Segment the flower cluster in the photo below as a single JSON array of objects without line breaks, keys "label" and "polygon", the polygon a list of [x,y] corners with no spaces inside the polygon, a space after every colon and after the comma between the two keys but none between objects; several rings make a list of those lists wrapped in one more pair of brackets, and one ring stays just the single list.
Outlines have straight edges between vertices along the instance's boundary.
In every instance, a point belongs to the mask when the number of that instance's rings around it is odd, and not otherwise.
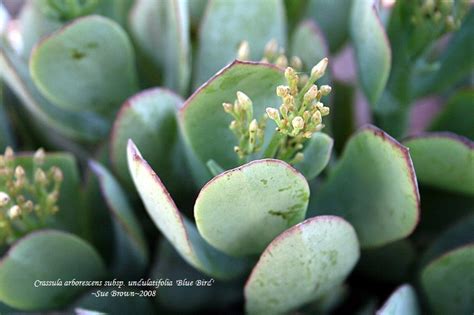
[{"label": "flower cluster", "polygon": [[238,91],[236,95],[237,97],[233,104],[227,103],[223,103],[224,110],[235,118],[230,123],[229,127],[236,136],[238,140],[238,146],[233,147],[235,151],[241,160],[248,156],[259,151],[263,143],[266,118],[264,117],[258,122],[253,117],[253,104],[250,98],[242,92]]},{"label": "flower cluster", "polygon": [[277,95],[282,99],[282,103],[279,109],[268,107],[266,110],[268,117],[276,123],[277,127],[276,131],[286,137],[281,138],[281,143],[276,156],[281,159],[296,163],[304,157],[297,152],[301,150],[306,139],[310,139],[314,133],[319,131],[324,128],[323,117],[329,115],[329,108],[322,103],[321,98],[331,93],[331,87],[327,85],[318,86],[313,83],[323,76],[328,64],[328,59],[325,58],[312,68],[311,74],[306,83],[300,89],[300,77],[294,69],[289,66],[285,71],[285,75],[288,85],[284,86],[278,86],[276,90]]},{"label": "flower cluster", "polygon": [[418,7],[419,9],[415,11],[411,19],[412,23],[416,25],[423,23],[433,23],[433,26],[437,27],[441,26],[443,30],[440,32],[448,31],[452,31],[460,27],[460,25],[469,8],[469,0],[462,0],[458,1],[448,0],[419,0]]},{"label": "flower cluster", "polygon": [[[264,50],[263,57],[260,62],[270,63],[284,68],[290,66],[297,71],[302,71],[303,64],[300,58],[296,56],[289,58],[286,56],[284,48],[279,46],[276,39],[271,39],[265,46]],[[250,44],[246,41],[242,41],[237,51],[237,59],[242,60],[250,60]]]},{"label": "flower cluster", "polygon": [[43,149],[39,149],[35,154],[33,160],[33,173],[29,177],[22,165],[16,165],[14,152],[9,146],[5,151],[4,155],[0,155],[0,245],[9,244],[31,231],[46,226],[52,215],[58,212],[57,202],[59,198],[60,188],[63,178],[63,173],[58,167],[54,166],[45,171],[40,167],[44,164],[45,154]]}]

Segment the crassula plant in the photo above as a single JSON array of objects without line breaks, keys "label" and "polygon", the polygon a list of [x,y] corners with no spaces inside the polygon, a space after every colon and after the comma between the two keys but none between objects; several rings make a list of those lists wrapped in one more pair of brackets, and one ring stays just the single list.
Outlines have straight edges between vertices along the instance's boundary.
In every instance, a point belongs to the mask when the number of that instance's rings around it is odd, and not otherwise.
[{"label": "crassula plant", "polygon": [[474,310],[474,94],[472,90],[474,13],[468,0],[399,0],[393,1],[351,0],[246,0],[29,0],[16,12],[16,2],[6,1],[2,11],[1,65],[0,148],[0,313],[43,312],[134,314],[221,314],[471,314]]}]

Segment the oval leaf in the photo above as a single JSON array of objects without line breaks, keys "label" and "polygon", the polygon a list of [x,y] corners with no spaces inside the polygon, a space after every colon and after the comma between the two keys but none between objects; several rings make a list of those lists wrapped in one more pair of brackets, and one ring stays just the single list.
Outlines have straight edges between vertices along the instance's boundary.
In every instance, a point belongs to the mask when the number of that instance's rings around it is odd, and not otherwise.
[{"label": "oval leaf", "polygon": [[12,307],[23,310],[37,310],[58,308],[68,304],[80,292],[85,289],[80,286],[43,286],[38,288],[34,286],[35,280],[48,281],[54,281],[60,278],[63,282],[75,279],[76,281],[87,280],[99,280],[105,273],[104,265],[101,259],[94,249],[86,242],[74,235],[53,230],[44,230],[37,232],[31,233],[14,244],[4,256],[0,262],[0,300]]},{"label": "oval leaf", "polygon": [[436,187],[466,194],[474,195],[474,143],[466,138],[449,133],[428,133],[404,141],[404,143],[410,150],[418,180],[423,183]]},{"label": "oval leaf", "polygon": [[298,56],[303,62],[304,68],[308,71],[321,60],[329,55],[329,53],[325,39],[321,31],[313,21],[308,20],[299,24],[293,35],[291,46],[291,52],[293,56]]},{"label": "oval leaf", "polygon": [[205,240],[218,249],[232,256],[241,256],[261,253],[274,238],[283,231],[304,219],[306,213],[309,197],[309,187],[305,178],[289,165],[279,160],[266,159],[251,162],[240,167],[223,173],[217,176],[204,186],[195,203],[194,212],[196,223],[199,231]]},{"label": "oval leaf", "polygon": [[369,102],[374,106],[384,90],[390,72],[391,60],[391,50],[386,33],[379,17],[373,0],[360,0],[358,1],[353,1],[352,5],[350,21],[350,32],[355,52],[356,59],[358,67],[358,73],[364,93]]},{"label": "oval leaf", "polygon": [[189,175],[185,166],[183,144],[178,130],[176,113],[184,101],[179,96],[168,90],[160,88],[153,88],[141,92],[128,99],[123,105],[118,113],[112,129],[110,149],[113,167],[118,174],[129,186],[133,186],[132,180],[128,171],[126,149],[128,139],[132,139],[137,145],[143,148],[143,154],[151,165],[155,167],[164,183],[172,193],[185,190],[189,181],[185,180]]},{"label": "oval leaf", "polygon": [[148,164],[142,157],[138,150],[130,139],[127,150],[129,169],[136,187],[150,216],[158,228],[186,261],[197,269],[206,274],[223,279],[235,277],[243,273],[247,267],[246,261],[232,258],[212,248],[199,234],[194,224],[184,217],[178,209],[161,181]]},{"label": "oval leaf", "polygon": [[378,310],[376,314],[379,315],[416,315],[420,314],[420,312],[415,290],[409,285],[406,284],[399,287],[389,298],[384,304],[381,309]]},{"label": "oval leaf", "polygon": [[[277,86],[284,83],[284,76],[281,69],[268,64],[260,63],[235,61],[223,69],[194,93],[186,102],[180,113],[180,121],[185,139],[189,145],[192,155],[197,159],[197,163],[192,169],[200,168],[205,169],[205,164],[208,160],[213,159],[226,170],[238,166],[238,158],[233,148],[237,143],[236,137],[229,129],[229,124],[232,119],[222,108],[222,102],[233,102],[236,98],[236,91],[242,91],[252,99],[254,106],[254,117],[260,118],[265,112],[265,108],[272,104],[277,104],[281,102],[274,92]],[[199,179],[199,184],[203,184],[211,178],[210,173],[206,171]],[[267,130],[272,131],[270,125]]]},{"label": "oval leaf", "polygon": [[[188,1],[178,0],[165,1],[145,0],[140,0],[135,2],[134,6],[130,12],[130,28],[135,40],[143,51],[152,59],[154,64],[163,71],[164,85],[182,94],[186,92],[189,83],[191,66],[190,51],[190,30],[188,6]],[[197,1],[189,1],[192,3]]]},{"label": "oval leaf", "polygon": [[137,81],[133,48],[125,32],[118,24],[106,18],[97,16],[90,16],[77,19],[51,35],[38,44],[32,53],[30,61],[30,70],[32,77],[38,88],[46,98],[56,105],[66,109],[77,111],[87,110],[104,111],[112,111],[137,89]]},{"label": "oval leaf", "polygon": [[276,39],[279,45],[285,47],[286,43],[286,23],[283,4],[281,0],[241,1],[213,0],[208,3],[199,31],[199,40],[196,65],[197,65],[194,87],[197,87],[205,82],[220,69],[236,58],[238,45],[244,40],[248,41],[250,46],[250,60],[258,60],[262,58],[265,44],[272,39]]},{"label": "oval leaf", "polygon": [[421,283],[430,305],[433,314],[470,314],[474,308],[473,290],[474,276],[474,244],[472,244],[454,250],[449,252],[432,262],[423,269],[421,275]]},{"label": "oval leaf", "polygon": [[313,179],[321,173],[327,165],[331,156],[334,141],[331,137],[323,133],[317,132],[319,133],[314,133],[312,137],[308,142],[303,152],[304,156],[304,160],[294,166],[298,170],[309,180]]},{"label": "oval leaf", "polygon": [[27,65],[17,54],[7,47],[1,47],[0,52],[0,67],[2,70],[0,74],[2,78],[15,93],[21,101],[21,103],[32,117],[46,129],[50,129],[60,134],[73,139],[78,139],[93,142],[100,140],[107,134],[109,127],[109,122],[95,113],[86,111],[76,112],[71,112],[58,107],[50,103],[39,91],[31,79]]},{"label": "oval leaf", "polygon": [[114,273],[120,278],[129,277],[131,273],[138,277],[143,273],[147,265],[148,259],[148,251],[142,230],[132,210],[124,192],[118,183],[108,170],[98,163],[92,161],[88,164],[99,180],[100,188],[103,196],[107,204],[114,224],[115,244],[115,256],[113,260],[115,267]]},{"label": "oval leaf", "polygon": [[322,216],[309,219],[289,229],[277,237],[262,254],[257,264],[254,268],[245,286],[246,309],[249,314],[276,314],[285,313],[321,296],[340,285],[351,271],[359,257],[359,248],[356,234],[351,225],[341,218],[332,216]]},{"label": "oval leaf", "polygon": [[327,181],[316,195],[315,204],[316,214],[333,214],[345,217],[355,228],[363,248],[379,246],[404,238],[412,232],[417,224],[419,213],[419,194],[415,175],[410,157],[407,149],[381,130],[373,126],[364,127],[348,141],[340,160],[334,168]]}]

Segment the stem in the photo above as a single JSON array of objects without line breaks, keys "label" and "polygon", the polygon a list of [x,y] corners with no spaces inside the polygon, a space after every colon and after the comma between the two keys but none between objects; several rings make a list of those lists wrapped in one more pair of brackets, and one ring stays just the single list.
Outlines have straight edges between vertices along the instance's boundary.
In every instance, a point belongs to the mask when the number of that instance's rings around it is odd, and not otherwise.
[{"label": "stem", "polygon": [[264,152],[263,157],[266,158],[273,158],[275,157],[278,150],[283,139],[286,140],[286,135],[284,135],[278,132],[275,132],[272,137],[267,147]]}]

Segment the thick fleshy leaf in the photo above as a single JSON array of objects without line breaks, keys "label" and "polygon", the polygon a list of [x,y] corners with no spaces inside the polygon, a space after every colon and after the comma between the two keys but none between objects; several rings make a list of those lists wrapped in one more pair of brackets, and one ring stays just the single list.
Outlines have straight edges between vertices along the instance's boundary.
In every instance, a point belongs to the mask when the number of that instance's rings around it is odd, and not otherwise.
[{"label": "thick fleshy leaf", "polygon": [[98,16],[89,16],[75,20],[39,43],[32,53],[30,60],[30,71],[33,79],[38,88],[44,96],[57,106],[74,111],[91,110],[102,112],[110,112],[115,110],[126,98],[137,90],[137,81],[133,48],[124,30],[117,24],[111,20]]},{"label": "thick fleshy leaf", "polygon": [[413,79],[414,84],[414,93],[418,98],[431,93],[440,93],[444,90],[451,87],[464,78],[469,76],[472,72],[474,68],[474,59],[471,54],[472,48],[471,44],[474,38],[474,9],[471,8],[460,29],[454,33],[452,37],[445,47],[446,48],[438,59],[439,65],[439,69],[427,75],[423,73]]},{"label": "thick fleshy leaf", "polygon": [[339,215],[347,219],[355,228],[363,248],[379,246],[404,238],[412,232],[417,224],[419,213],[419,195],[416,178],[408,150],[380,129],[370,125],[363,128],[348,141],[340,159],[327,180],[316,194],[314,205],[310,205],[310,209],[316,209],[309,215],[322,214],[332,214]]},{"label": "thick fleshy leaf", "polygon": [[309,180],[313,179],[321,173],[327,165],[331,156],[334,141],[331,137],[323,133],[317,133],[314,134],[307,144],[303,151],[304,157],[303,161],[295,165],[295,168],[298,170]]},{"label": "thick fleshy leaf", "polygon": [[112,218],[114,227],[115,245],[115,253],[113,261],[114,265],[114,274],[123,279],[134,276],[138,277],[142,275],[147,265],[148,259],[148,251],[142,230],[137,219],[134,214],[125,193],[112,175],[100,164],[96,162],[90,162],[89,165],[99,180],[101,191],[106,202]]},{"label": "thick fleshy leaf", "polygon": [[[196,161],[192,168],[194,172],[201,167],[201,178],[197,178],[200,185],[206,183],[211,177],[205,166],[208,160],[213,159],[226,170],[238,166],[238,158],[233,148],[237,143],[236,137],[229,129],[229,123],[233,118],[222,109],[222,102],[234,102],[237,91],[242,91],[252,99],[254,107],[254,117],[260,118],[265,112],[265,108],[272,105],[276,106],[281,102],[275,93],[276,87],[285,82],[282,70],[272,65],[261,63],[236,61],[223,69],[205,84],[198,89],[186,102],[180,113],[180,121],[185,139],[190,148],[190,155],[195,157]],[[273,125],[269,123],[266,131],[271,131]]]},{"label": "thick fleshy leaf", "polygon": [[328,40],[331,52],[335,52],[344,45],[348,37],[348,32],[351,7],[352,1],[344,0],[310,0],[307,9],[307,15],[313,18],[320,27]]},{"label": "thick fleshy leaf", "polygon": [[422,270],[421,277],[421,281],[422,287],[427,298],[432,312],[439,315],[448,314],[470,314],[474,308],[473,288],[474,278],[474,243],[469,244],[449,252],[433,261]]},{"label": "thick fleshy leaf", "polygon": [[420,314],[420,311],[416,294],[415,290],[410,285],[406,284],[396,289],[396,290],[383,305],[382,308],[377,311],[376,315],[416,315]]},{"label": "thick fleshy leaf", "polygon": [[129,186],[133,186],[132,180],[128,171],[126,149],[128,139],[132,139],[139,147],[143,148],[142,153],[160,176],[166,186],[173,193],[186,190],[191,184],[187,179],[188,175],[182,141],[179,133],[176,115],[178,109],[184,101],[179,96],[168,90],[160,88],[154,88],[138,93],[126,101],[117,115],[111,134],[111,144],[110,149],[112,163],[116,172]]},{"label": "thick fleshy leaf", "polygon": [[53,105],[41,95],[32,81],[26,63],[8,47],[3,47],[0,42],[0,60],[1,76],[22,102],[22,104],[33,117],[46,128],[50,128],[62,135],[75,139],[83,140],[92,142],[100,140],[107,134],[109,127],[109,123],[103,118],[91,112],[86,111],[76,112],[72,112],[65,110]]},{"label": "thick fleshy leaf", "polygon": [[299,24],[293,35],[291,45],[291,54],[294,56],[298,56],[303,62],[305,71],[308,71],[322,59],[329,56],[326,40],[317,25],[310,19]]},{"label": "thick fleshy leaf", "polygon": [[[199,272],[182,259],[176,251],[168,241],[162,239],[159,251],[156,259],[156,263],[152,270],[152,279],[167,279],[173,282],[173,286],[160,286],[158,290],[156,299],[161,307],[164,308],[160,313],[166,314],[170,311],[179,312],[195,312],[208,308],[210,304],[214,309],[238,302],[242,297],[242,280],[230,281],[222,282],[209,277]],[[177,281],[184,281],[192,282],[192,286],[179,286]]]},{"label": "thick fleshy leaf", "polygon": [[334,82],[332,86],[334,92],[333,101],[333,105],[331,109],[331,115],[329,116],[330,122],[331,134],[335,140],[334,148],[337,154],[340,155],[347,141],[356,130],[357,121],[356,120],[357,111],[356,106],[356,88],[352,85],[346,84],[339,82]]},{"label": "thick fleshy leaf", "polygon": [[448,102],[439,115],[434,120],[429,128],[430,131],[450,131],[462,136],[467,137],[474,141],[474,118],[474,104],[472,100],[474,99],[474,89],[469,89],[467,90],[463,90],[454,95]]},{"label": "thick fleshy leaf", "polygon": [[294,309],[329,292],[341,284],[355,265],[359,257],[359,247],[356,234],[351,225],[341,218],[332,216],[321,216],[309,219],[289,229],[277,237],[262,254],[259,261],[253,270],[245,286],[246,309],[249,314],[276,314],[285,313]]},{"label": "thick fleshy leaf", "polygon": [[[10,306],[21,310],[35,310],[50,309],[61,307],[70,302],[80,292],[85,289],[80,286],[64,286],[65,282],[70,280],[83,281],[99,280],[104,276],[105,268],[101,259],[93,247],[75,235],[53,230],[45,230],[31,233],[14,244],[0,262],[0,300]],[[41,283],[35,281],[55,281],[59,279],[63,282],[62,286],[37,286]]]},{"label": "thick fleshy leaf", "polygon": [[391,58],[391,49],[383,26],[381,22],[373,0],[361,0],[352,2],[352,6],[350,20],[350,33],[355,52],[358,69],[358,75],[361,82],[361,86],[368,101],[374,106],[384,90],[390,72]]},{"label": "thick fleshy leaf", "polygon": [[404,143],[410,150],[418,179],[421,183],[425,183],[432,186],[466,194],[474,195],[474,143],[466,138],[449,133],[427,133],[422,135],[408,139]]},{"label": "thick fleshy leaf", "polygon": [[152,59],[155,66],[163,71],[164,85],[182,94],[186,93],[189,83],[191,71],[190,46],[190,33],[188,1],[178,0],[165,1],[145,0],[140,0],[135,2],[134,6],[130,12],[130,28],[135,40],[142,50]]},{"label": "thick fleshy leaf", "polygon": [[262,58],[265,44],[272,39],[277,40],[279,46],[286,47],[286,23],[283,4],[281,0],[263,0],[259,1],[247,0],[240,1],[214,0],[209,2],[199,30],[199,40],[196,65],[196,75],[194,79],[194,89],[205,82],[219,70],[236,58],[238,45],[244,40],[248,41],[250,48],[250,60],[258,60]]},{"label": "thick fleshy leaf", "polygon": [[232,256],[241,256],[261,253],[270,242],[283,231],[300,222],[305,218],[309,197],[309,186],[304,177],[288,164],[279,160],[265,159],[251,162],[235,169],[223,173],[215,177],[203,187],[195,203],[194,214],[198,229],[203,238],[216,248]]},{"label": "thick fleshy leaf", "polygon": [[247,270],[247,262],[243,260],[232,258],[216,250],[207,243],[199,234],[194,224],[181,214],[161,181],[149,165],[142,157],[140,153],[131,140],[127,149],[129,169],[136,187],[149,214],[157,227],[186,261],[200,271],[211,276],[222,279],[226,279],[238,276]]},{"label": "thick fleshy leaf", "polygon": [[[6,146],[13,146],[13,136],[9,120],[4,104],[3,93],[3,89],[1,89],[0,94],[0,148],[0,152],[4,152]],[[0,88],[1,86],[2,82],[0,82]]]}]

